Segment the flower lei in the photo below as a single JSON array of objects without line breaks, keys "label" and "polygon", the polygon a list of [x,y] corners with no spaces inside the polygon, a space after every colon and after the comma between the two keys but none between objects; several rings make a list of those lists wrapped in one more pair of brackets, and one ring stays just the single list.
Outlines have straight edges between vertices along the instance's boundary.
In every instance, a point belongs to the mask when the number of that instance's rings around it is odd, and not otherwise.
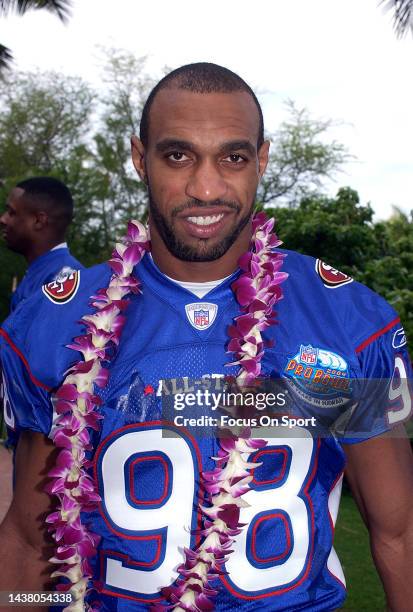
[{"label": "flower lei", "polygon": [[[109,372],[105,365],[112,357],[114,350],[118,345],[125,318],[123,313],[129,302],[126,295],[139,292],[139,282],[133,275],[133,269],[149,248],[149,235],[139,222],[131,221],[123,244],[117,244],[109,262],[113,272],[109,285],[90,298],[95,313],[81,319],[86,328],[86,334],[78,337],[68,347],[81,353],[84,359],[70,368],[62,385],[56,393],[56,412],[58,416],[52,437],[55,444],[60,450],[55,467],[47,474],[51,479],[46,490],[58,498],[57,509],[46,518],[56,546],[55,556],[49,560],[61,566],[50,576],[66,578],[65,583],[57,585],[58,590],[70,591],[74,600],[64,610],[72,612],[98,609],[84,601],[91,588],[92,570],[89,560],[96,555],[99,539],[80,519],[81,512],[93,510],[100,499],[87,469],[91,466],[85,455],[92,447],[88,429],[99,430],[99,420],[103,418],[98,411],[101,401],[94,391],[94,384],[102,388],[107,384]],[[218,594],[209,582],[225,573],[223,568],[235,536],[241,532],[239,520],[240,509],[249,505],[241,498],[248,490],[252,476],[250,471],[261,464],[245,462],[243,455],[266,445],[265,440],[249,439],[249,432],[221,440],[215,469],[202,474],[209,505],[199,506],[204,518],[203,528],[196,532],[204,538],[196,550],[185,549],[185,560],[178,570],[180,576],[174,585],[161,589],[170,604],[152,606],[153,610],[197,611],[214,609],[211,598]],[[261,362],[264,352],[263,330],[275,322],[273,308],[282,295],[280,285],[288,276],[280,271],[284,256],[273,251],[281,243],[272,232],[274,220],[259,212],[252,220],[253,232],[251,250],[241,257],[239,265],[243,273],[231,286],[243,311],[228,329],[230,340],[227,351],[234,353],[236,360],[229,364],[241,367],[235,382],[241,386],[251,383],[261,372]]]}]

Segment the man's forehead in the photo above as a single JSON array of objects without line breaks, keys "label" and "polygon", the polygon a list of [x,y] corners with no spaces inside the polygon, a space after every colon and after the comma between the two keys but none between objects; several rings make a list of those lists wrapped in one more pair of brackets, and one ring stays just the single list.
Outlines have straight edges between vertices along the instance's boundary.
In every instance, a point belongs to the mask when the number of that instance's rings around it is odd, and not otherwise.
[{"label": "man's forehead", "polygon": [[149,143],[153,144],[162,139],[171,137],[184,139],[196,143],[197,139],[205,140],[210,138],[214,140],[243,139],[249,139],[255,145],[258,139],[259,125],[259,114],[253,99],[247,92],[241,91],[226,93],[197,93],[182,89],[173,88],[159,90],[154,100],[150,111],[149,128]]},{"label": "man's forehead", "polygon": [[22,188],[18,187],[13,187],[15,188],[12,188],[7,198],[8,205],[12,205],[16,206],[21,197],[24,196],[25,192]]}]

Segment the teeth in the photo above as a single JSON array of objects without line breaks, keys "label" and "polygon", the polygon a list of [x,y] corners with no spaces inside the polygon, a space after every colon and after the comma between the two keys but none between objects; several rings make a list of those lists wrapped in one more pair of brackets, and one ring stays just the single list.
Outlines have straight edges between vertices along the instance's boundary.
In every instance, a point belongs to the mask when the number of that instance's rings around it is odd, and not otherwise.
[{"label": "teeth", "polygon": [[216,223],[219,221],[223,218],[224,214],[218,214],[220,215],[208,216],[192,216],[187,218],[190,222],[195,224],[204,226],[214,224],[212,223]]}]

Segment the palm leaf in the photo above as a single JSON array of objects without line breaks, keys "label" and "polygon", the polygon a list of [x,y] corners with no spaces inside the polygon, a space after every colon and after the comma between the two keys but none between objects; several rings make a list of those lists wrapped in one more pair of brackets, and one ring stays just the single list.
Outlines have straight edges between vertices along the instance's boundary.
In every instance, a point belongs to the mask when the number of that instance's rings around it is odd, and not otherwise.
[{"label": "palm leaf", "polygon": [[4,73],[5,71],[10,69],[13,58],[11,51],[6,47],[5,46],[0,44],[0,78]]},{"label": "palm leaf", "polygon": [[21,15],[28,11],[30,9],[44,9],[49,11],[59,17],[65,23],[70,15],[70,9],[72,4],[71,0],[0,0],[0,15],[6,15],[10,12],[14,11]]},{"label": "palm leaf", "polygon": [[409,28],[410,28],[413,34],[413,0],[381,0],[380,4],[384,4],[384,9],[393,11],[393,23],[396,34],[399,38],[404,36]]}]

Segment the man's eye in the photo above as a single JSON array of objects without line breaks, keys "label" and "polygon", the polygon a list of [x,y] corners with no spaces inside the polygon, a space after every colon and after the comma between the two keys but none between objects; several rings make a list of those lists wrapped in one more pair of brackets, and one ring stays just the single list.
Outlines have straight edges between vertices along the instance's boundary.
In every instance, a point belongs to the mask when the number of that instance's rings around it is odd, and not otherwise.
[{"label": "man's eye", "polygon": [[169,153],[168,153],[166,157],[170,160],[176,162],[185,161],[189,158],[182,152],[178,151],[174,151]]},{"label": "man's eye", "polygon": [[228,155],[226,159],[230,161],[232,163],[238,164],[243,162],[246,161],[244,157],[239,154],[233,153],[229,155]]}]

